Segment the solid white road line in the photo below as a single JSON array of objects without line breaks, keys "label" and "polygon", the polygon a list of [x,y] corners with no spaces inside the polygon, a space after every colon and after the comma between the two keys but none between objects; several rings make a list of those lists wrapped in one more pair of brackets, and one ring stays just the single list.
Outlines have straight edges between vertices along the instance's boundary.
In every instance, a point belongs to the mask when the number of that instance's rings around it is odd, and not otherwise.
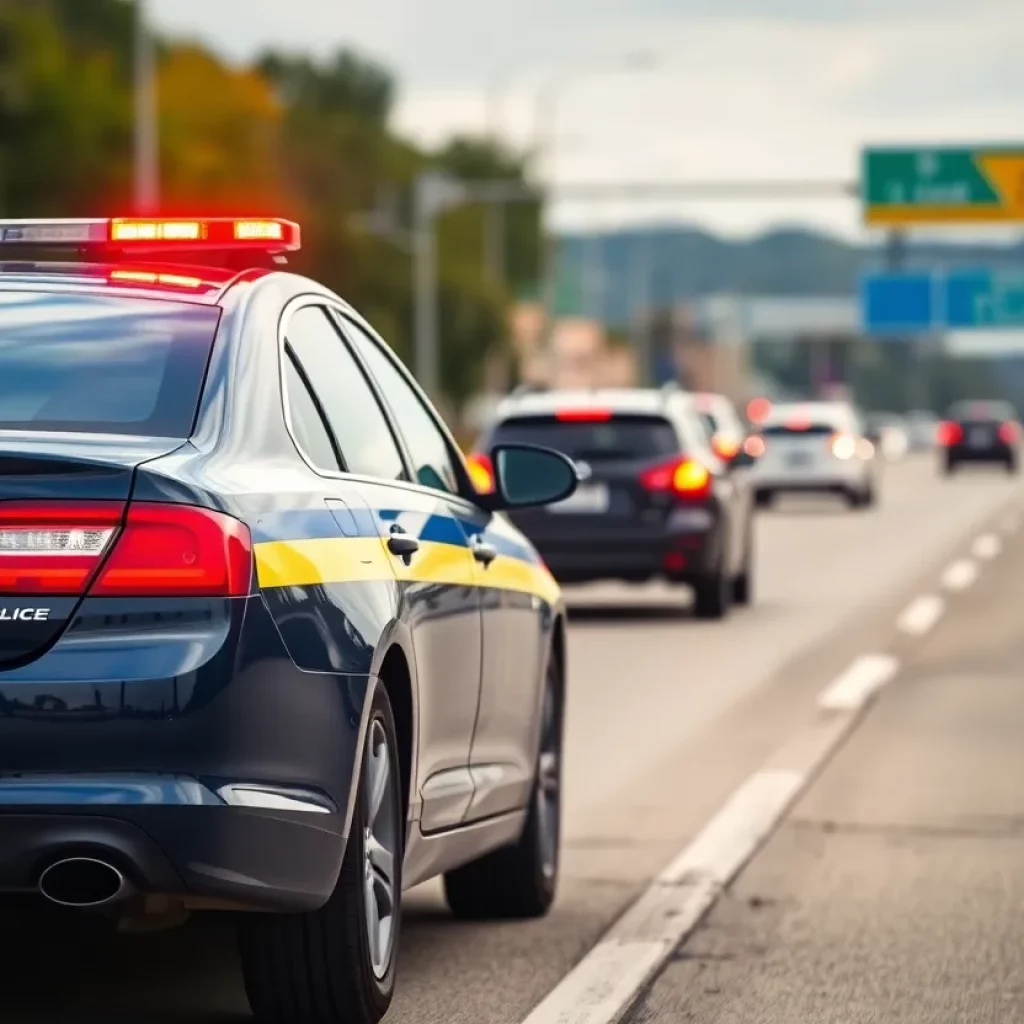
[{"label": "solid white road line", "polygon": [[1001,549],[1001,541],[995,534],[985,534],[977,538],[972,547],[972,553],[977,557],[985,559],[990,559],[995,557]]},{"label": "solid white road line", "polygon": [[941,598],[935,595],[925,595],[916,599],[906,608],[897,621],[898,628],[902,631],[917,635],[922,635],[930,630],[939,619],[944,609],[944,604]]},{"label": "solid white road line", "polygon": [[615,1024],[626,1013],[642,988],[649,982],[679,944],[696,926],[723,889],[753,854],[792,804],[807,780],[807,773],[798,771],[763,771],[753,774],[693,842],[656,879],[606,935],[527,1017],[523,1024]]},{"label": "solid white road line", "polygon": [[889,655],[863,655],[856,660],[819,696],[818,704],[823,710],[838,711],[850,711],[857,710],[878,690],[890,681],[898,669],[898,661]]},{"label": "solid white road line", "polygon": [[942,584],[948,589],[957,591],[965,589],[973,584],[978,577],[979,573],[976,563],[969,559],[961,559],[951,564],[944,572],[942,578]]}]

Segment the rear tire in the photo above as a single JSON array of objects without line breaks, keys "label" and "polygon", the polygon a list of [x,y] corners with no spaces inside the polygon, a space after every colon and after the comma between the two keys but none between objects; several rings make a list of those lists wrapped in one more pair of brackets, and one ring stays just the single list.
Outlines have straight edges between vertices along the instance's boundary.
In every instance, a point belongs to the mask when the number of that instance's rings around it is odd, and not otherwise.
[{"label": "rear tire", "polygon": [[1015,475],[1019,472],[1019,465],[1017,459],[1012,456],[1006,461],[1006,470],[1008,474]]},{"label": "rear tire", "polygon": [[718,620],[727,616],[730,606],[733,588],[733,582],[722,569],[713,575],[699,579],[694,584],[694,611],[697,618],[711,620]]},{"label": "rear tire", "polygon": [[262,1024],[377,1024],[388,1010],[394,991],[400,920],[401,874],[405,832],[403,820],[398,747],[391,705],[384,687],[379,684],[373,696],[358,792],[348,843],[336,887],[326,905],[317,911],[295,914],[240,914],[239,945],[245,987],[255,1019]]},{"label": "rear tire", "polygon": [[759,508],[768,508],[772,507],[775,501],[775,494],[771,491],[763,490],[757,492],[755,496],[755,505]]},{"label": "rear tire", "polygon": [[943,474],[946,476],[951,476],[955,473],[956,467],[956,463],[951,459],[947,458],[944,462],[943,467]]},{"label": "rear tire", "polygon": [[743,569],[739,575],[734,578],[732,585],[732,602],[738,606],[749,606],[753,601],[753,573],[754,553],[753,526],[748,526]]},{"label": "rear tire", "polygon": [[527,819],[519,841],[444,874],[445,897],[454,917],[465,920],[507,920],[539,918],[547,914],[555,897],[558,877],[561,822],[562,744],[564,713],[564,688],[560,669],[552,652],[548,665],[541,714],[537,767]]}]

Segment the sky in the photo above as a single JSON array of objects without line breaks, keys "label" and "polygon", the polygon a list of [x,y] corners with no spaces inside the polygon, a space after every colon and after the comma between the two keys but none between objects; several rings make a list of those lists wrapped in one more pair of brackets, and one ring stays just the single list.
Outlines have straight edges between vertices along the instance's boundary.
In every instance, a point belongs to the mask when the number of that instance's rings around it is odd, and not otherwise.
[{"label": "sky", "polygon": [[[655,0],[203,0],[147,0],[155,26],[170,33],[200,38],[229,58],[241,61],[270,46],[325,55],[340,47],[352,47],[388,66],[400,85],[394,127],[421,142],[435,144],[454,132],[494,130],[522,147],[544,140],[541,167],[546,179],[560,184],[708,180],[856,180],[862,145],[1024,142],[1024,4],[1017,0]],[[574,201],[564,196],[552,209],[557,227],[601,229],[631,222],[685,221],[729,235],[748,235],[772,226],[806,225],[852,237],[861,236],[861,212],[855,199],[685,201],[681,199]]]}]

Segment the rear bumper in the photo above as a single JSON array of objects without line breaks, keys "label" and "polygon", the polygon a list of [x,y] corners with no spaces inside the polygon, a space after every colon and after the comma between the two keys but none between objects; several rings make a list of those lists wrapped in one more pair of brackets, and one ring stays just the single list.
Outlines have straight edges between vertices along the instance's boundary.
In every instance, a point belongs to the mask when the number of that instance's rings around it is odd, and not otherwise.
[{"label": "rear bumper", "polygon": [[944,457],[947,461],[962,462],[1008,462],[1016,459],[1016,451],[1010,446],[1003,444],[982,448],[978,448],[963,446],[954,446],[946,448]]},{"label": "rear bumper", "polygon": [[657,529],[639,530],[633,525],[618,531],[605,527],[588,530],[579,528],[529,538],[558,582],[567,584],[606,580],[644,581],[655,578],[667,578],[674,581],[687,582],[710,573],[721,563],[722,530],[718,518],[708,512],[707,525],[701,529]]},{"label": "rear bumper", "polygon": [[[32,891],[46,863],[84,850],[114,863],[139,891],[243,904],[265,909],[304,910],[323,905],[334,886],[344,853],[362,717],[371,677],[302,672],[293,664],[260,597],[177,610],[136,601],[133,607],[83,607],[83,627],[71,630],[51,651],[24,667],[0,672],[0,892]],[[155,678],[132,677],[142,667],[166,672]]]},{"label": "rear bumper", "polygon": [[758,493],[848,493],[861,491],[871,483],[871,472],[865,465],[856,465],[836,469],[826,472],[808,474],[769,470],[752,473],[750,480],[751,487]]},{"label": "rear bumper", "polygon": [[226,902],[263,910],[295,911],[312,910],[324,905],[333,890],[344,853],[343,820],[339,815],[288,813],[222,806],[62,806],[0,809],[0,892],[19,893],[35,891],[42,871],[58,859],[74,855],[94,856],[117,867],[136,891],[202,901]]}]

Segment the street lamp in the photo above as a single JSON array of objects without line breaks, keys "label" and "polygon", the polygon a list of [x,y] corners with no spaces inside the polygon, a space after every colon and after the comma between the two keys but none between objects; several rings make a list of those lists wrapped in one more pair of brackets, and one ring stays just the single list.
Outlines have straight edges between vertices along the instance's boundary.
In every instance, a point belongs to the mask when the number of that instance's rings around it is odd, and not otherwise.
[{"label": "street lamp", "polygon": [[[555,159],[557,136],[557,118],[560,102],[567,88],[583,78],[619,72],[645,72],[657,66],[660,60],[656,54],[645,51],[627,53],[614,60],[567,70],[550,78],[538,92],[534,114],[534,149],[541,162],[541,181],[546,177],[549,187],[553,188],[555,183]],[[556,244],[553,238],[548,238],[542,222],[542,264],[541,268],[543,328],[542,345],[545,354],[549,354],[555,301],[556,273]]]},{"label": "street lamp", "polygon": [[158,115],[155,68],[154,40],[148,24],[146,0],[135,0],[134,81],[134,191],[136,211],[141,214],[154,212],[159,201],[158,129]]}]

